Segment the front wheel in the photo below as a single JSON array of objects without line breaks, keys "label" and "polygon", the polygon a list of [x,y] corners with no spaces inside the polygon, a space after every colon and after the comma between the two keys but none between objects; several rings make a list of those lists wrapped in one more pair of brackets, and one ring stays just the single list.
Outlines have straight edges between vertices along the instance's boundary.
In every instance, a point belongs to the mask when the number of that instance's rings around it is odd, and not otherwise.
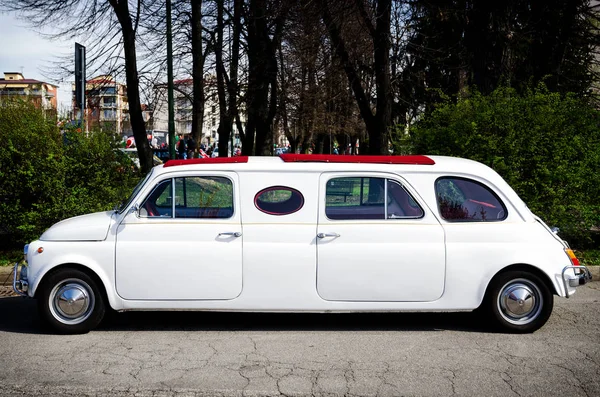
[{"label": "front wheel", "polygon": [[550,317],[553,307],[553,296],[547,285],[537,275],[524,271],[509,271],[496,276],[492,281],[488,290],[484,304],[484,310],[491,312],[493,321],[501,330],[519,333],[526,333],[533,332],[543,326]]},{"label": "front wheel", "polygon": [[38,306],[41,317],[54,331],[65,334],[85,333],[96,327],[102,319],[105,313],[105,306],[102,294],[96,282],[85,273],[79,270],[65,268],[50,274],[40,287],[40,293],[38,297]]}]

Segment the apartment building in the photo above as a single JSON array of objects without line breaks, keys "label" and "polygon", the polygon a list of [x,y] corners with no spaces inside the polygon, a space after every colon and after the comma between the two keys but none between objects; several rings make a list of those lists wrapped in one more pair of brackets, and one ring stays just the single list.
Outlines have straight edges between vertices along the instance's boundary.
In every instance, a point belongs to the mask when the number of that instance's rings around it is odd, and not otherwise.
[{"label": "apartment building", "polygon": [[4,78],[0,78],[0,101],[15,99],[20,98],[32,101],[34,105],[43,110],[46,115],[56,117],[57,111],[57,94],[58,86],[34,79],[26,79],[21,72],[4,72]]},{"label": "apartment building", "polygon": [[[85,116],[88,129],[99,128],[104,131],[111,131],[121,135],[131,135],[131,130],[126,85],[118,82],[111,75],[101,75],[86,81],[86,112]],[[75,83],[72,87],[73,116],[78,119],[80,116],[80,110],[77,106],[75,98]]]}]

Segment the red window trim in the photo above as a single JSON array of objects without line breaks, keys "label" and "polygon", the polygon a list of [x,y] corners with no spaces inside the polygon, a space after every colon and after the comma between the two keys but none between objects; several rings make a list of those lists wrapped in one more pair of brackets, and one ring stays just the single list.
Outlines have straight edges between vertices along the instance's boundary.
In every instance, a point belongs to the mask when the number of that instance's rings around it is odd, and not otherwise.
[{"label": "red window trim", "polygon": [[201,158],[181,160],[170,160],[165,163],[164,167],[178,166],[182,165],[203,164],[215,164],[238,163],[248,163],[248,156],[237,156],[235,157],[225,157],[205,158]]},{"label": "red window trim", "polygon": [[281,154],[279,157],[285,162],[320,162],[343,163],[370,163],[393,164],[433,165],[435,164],[434,160],[429,157],[422,155],[392,156],[379,155],[371,156],[355,155],[301,154]]}]

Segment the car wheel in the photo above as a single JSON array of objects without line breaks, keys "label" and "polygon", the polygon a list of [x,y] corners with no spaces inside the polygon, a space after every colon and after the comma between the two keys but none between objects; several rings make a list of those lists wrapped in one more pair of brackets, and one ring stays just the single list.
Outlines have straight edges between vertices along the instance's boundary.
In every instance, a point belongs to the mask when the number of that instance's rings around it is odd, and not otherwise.
[{"label": "car wheel", "polygon": [[533,332],[543,326],[550,317],[553,307],[553,296],[546,283],[534,274],[524,271],[509,271],[496,276],[491,282],[486,298],[485,309],[490,311],[495,324],[500,330],[518,333],[526,333]]},{"label": "car wheel", "polygon": [[86,333],[97,326],[105,315],[105,306],[103,296],[97,284],[88,274],[76,269],[61,269],[49,275],[42,285],[38,299],[38,306],[41,317],[54,331],[65,334],[71,334]]}]

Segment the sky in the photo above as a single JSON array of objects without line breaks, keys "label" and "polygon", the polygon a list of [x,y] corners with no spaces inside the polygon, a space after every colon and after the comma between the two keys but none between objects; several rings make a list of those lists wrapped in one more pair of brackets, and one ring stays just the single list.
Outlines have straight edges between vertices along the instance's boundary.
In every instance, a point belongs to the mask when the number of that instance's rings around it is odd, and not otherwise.
[{"label": "sky", "polygon": [[[22,72],[25,78],[29,78],[56,84],[51,78],[42,74],[42,69],[52,61],[56,60],[56,55],[74,53],[74,42],[59,42],[51,41],[43,37],[30,27],[26,26],[25,22],[19,20],[12,14],[6,14],[0,13],[0,73],[3,79],[5,72]],[[71,81],[65,81],[59,85],[58,97],[59,109],[71,107]]]}]

